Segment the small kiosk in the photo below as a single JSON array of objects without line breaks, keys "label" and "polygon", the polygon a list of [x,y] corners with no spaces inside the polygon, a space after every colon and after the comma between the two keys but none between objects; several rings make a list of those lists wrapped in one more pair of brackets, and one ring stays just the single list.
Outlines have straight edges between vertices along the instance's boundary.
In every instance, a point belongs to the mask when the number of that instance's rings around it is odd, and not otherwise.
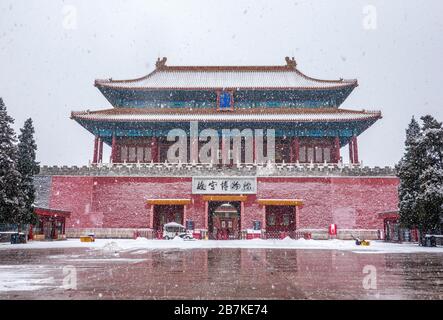
[{"label": "small kiosk", "polygon": [[47,240],[66,240],[65,230],[66,222],[66,218],[69,218],[71,214],[69,211],[45,208],[35,208],[34,211],[37,216],[38,220],[37,224],[31,226],[29,233],[29,239],[40,241]]},{"label": "small kiosk", "polygon": [[384,240],[389,242],[418,242],[418,230],[414,229],[402,228],[399,221],[400,220],[399,211],[397,210],[393,210],[391,211],[387,211],[378,213],[379,218],[383,219],[384,229]]}]

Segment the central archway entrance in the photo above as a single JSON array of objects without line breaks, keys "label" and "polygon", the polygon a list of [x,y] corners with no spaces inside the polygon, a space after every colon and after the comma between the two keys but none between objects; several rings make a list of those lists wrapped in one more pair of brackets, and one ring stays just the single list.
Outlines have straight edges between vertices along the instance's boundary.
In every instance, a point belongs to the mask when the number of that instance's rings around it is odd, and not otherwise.
[{"label": "central archway entrance", "polygon": [[241,219],[240,213],[241,211],[241,203],[236,201],[232,202],[226,202],[212,201],[208,203],[208,235],[210,239],[225,240],[232,239],[239,239],[241,235],[240,231]]}]

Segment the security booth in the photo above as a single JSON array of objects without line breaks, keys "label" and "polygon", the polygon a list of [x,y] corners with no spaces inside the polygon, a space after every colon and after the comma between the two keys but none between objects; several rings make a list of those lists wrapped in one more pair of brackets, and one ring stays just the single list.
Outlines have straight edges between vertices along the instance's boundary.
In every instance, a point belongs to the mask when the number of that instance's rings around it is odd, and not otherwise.
[{"label": "security booth", "polygon": [[29,238],[33,240],[41,241],[48,240],[66,240],[65,228],[66,224],[66,219],[70,217],[71,213],[68,211],[54,209],[44,208],[35,208],[34,211],[37,216],[37,223],[30,228],[29,234]]}]

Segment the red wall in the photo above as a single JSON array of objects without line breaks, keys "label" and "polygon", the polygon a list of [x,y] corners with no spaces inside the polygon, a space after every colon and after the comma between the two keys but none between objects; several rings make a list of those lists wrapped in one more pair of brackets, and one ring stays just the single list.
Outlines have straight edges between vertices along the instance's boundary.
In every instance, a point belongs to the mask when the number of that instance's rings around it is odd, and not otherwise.
[{"label": "red wall", "polygon": [[[249,196],[244,206],[244,212],[241,218],[242,228],[252,228],[252,220],[262,220],[263,208],[257,204],[256,198],[269,199],[303,199],[304,205],[299,211],[299,228],[326,229],[330,223],[336,223],[341,229],[383,229],[383,221],[376,216],[378,212],[397,209],[397,191],[398,179],[394,177],[334,177],[330,178],[310,177],[264,178],[258,178],[258,195]],[[204,228],[205,218],[205,204],[198,195],[191,195],[191,178],[133,177],[98,177],[54,176],[52,182],[50,205],[53,208],[71,211],[71,217],[67,222],[67,227],[76,228],[96,227],[113,228],[147,228],[150,220],[149,211],[146,205],[146,199],[169,198],[193,198],[193,203],[187,206],[186,219],[194,219],[196,228]]]},{"label": "red wall", "polygon": [[344,229],[383,229],[383,221],[377,217],[377,213],[382,211],[397,210],[398,198],[397,191],[398,179],[394,177],[343,177],[323,178],[301,177],[299,178],[267,178],[259,179],[258,192],[258,197],[267,198],[293,198],[302,199],[304,204],[300,211],[298,228],[326,228],[332,223],[336,223],[339,228]]}]

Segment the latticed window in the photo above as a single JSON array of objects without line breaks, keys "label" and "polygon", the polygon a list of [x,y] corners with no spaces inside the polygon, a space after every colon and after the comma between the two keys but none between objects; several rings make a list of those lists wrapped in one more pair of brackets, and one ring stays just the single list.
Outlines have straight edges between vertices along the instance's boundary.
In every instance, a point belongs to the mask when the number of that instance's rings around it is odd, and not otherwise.
[{"label": "latticed window", "polygon": [[291,220],[290,215],[286,214],[282,216],[284,217],[283,218],[282,225],[285,226],[289,226],[291,222]]},{"label": "latticed window", "polygon": [[121,162],[127,162],[128,160],[128,150],[127,146],[122,146],[121,149]]},{"label": "latticed window", "polygon": [[152,159],[151,152],[151,148],[147,147],[144,147],[144,162],[150,162]]},{"label": "latticed window", "polygon": [[306,147],[301,147],[299,153],[299,161],[302,162],[306,162]]},{"label": "latticed window", "polygon": [[270,214],[269,216],[268,214],[267,220],[267,224],[270,226],[274,226],[275,224],[275,216],[274,214]]},{"label": "latticed window", "polygon": [[328,163],[331,162],[331,152],[330,148],[324,148],[323,151],[323,157],[324,157],[323,161]]},{"label": "latticed window", "polygon": [[313,162],[314,160],[314,148],[310,147],[308,147],[307,150],[307,157],[306,161],[309,162]]},{"label": "latticed window", "polygon": [[130,162],[135,162],[136,160],[137,153],[136,152],[136,147],[129,147],[129,151],[128,160]]},{"label": "latticed window", "polygon": [[311,161],[317,163],[321,163],[325,162],[330,163],[332,159],[331,158],[331,148],[329,147],[317,146],[313,147],[301,146],[299,150],[299,161],[302,163],[310,163]]},{"label": "latticed window", "polygon": [[143,147],[137,147],[137,153],[136,151],[137,157],[136,155],[137,159],[135,159],[139,162],[143,162]]},{"label": "latticed window", "polygon": [[322,162],[323,158],[322,152],[322,148],[320,147],[315,147],[315,162]]}]

